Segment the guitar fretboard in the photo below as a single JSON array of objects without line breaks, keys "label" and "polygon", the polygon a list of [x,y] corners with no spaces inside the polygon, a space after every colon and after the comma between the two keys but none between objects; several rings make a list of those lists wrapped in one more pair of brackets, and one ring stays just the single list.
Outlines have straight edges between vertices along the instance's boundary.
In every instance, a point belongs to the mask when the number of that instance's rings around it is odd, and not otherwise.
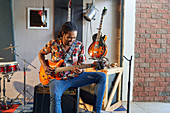
[{"label": "guitar fretboard", "polygon": [[75,67],[79,67],[77,68],[81,69],[93,67],[96,65],[94,64],[85,64],[81,65],[78,65],[65,67],[59,67],[55,69],[55,73],[66,71],[70,71],[74,69]]}]

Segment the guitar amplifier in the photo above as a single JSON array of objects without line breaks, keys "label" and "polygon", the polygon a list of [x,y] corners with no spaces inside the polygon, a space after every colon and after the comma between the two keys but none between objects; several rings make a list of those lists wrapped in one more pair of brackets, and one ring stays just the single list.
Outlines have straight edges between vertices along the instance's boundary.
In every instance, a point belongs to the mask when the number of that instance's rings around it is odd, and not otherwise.
[{"label": "guitar amplifier", "polygon": [[[40,85],[35,86],[34,91],[34,100],[33,113],[51,113],[49,112],[50,106],[50,97],[49,86],[43,86],[42,84],[38,84]],[[66,90],[63,95],[61,99],[62,103],[61,101],[62,113],[78,113],[79,103],[79,88],[70,88]]]}]

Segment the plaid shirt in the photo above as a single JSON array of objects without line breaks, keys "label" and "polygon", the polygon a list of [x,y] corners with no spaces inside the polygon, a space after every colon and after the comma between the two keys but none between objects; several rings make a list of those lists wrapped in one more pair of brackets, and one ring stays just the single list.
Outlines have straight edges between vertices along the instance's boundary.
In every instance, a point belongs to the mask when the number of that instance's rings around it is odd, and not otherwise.
[{"label": "plaid shirt", "polygon": [[[66,53],[62,44],[62,41],[60,40],[50,40],[43,48],[44,54],[46,55],[50,53],[51,53],[52,59],[53,62],[57,62],[61,60],[61,59],[65,59],[65,57],[67,53]],[[86,60],[84,50],[84,46],[81,42],[76,40],[76,44],[74,49],[67,62],[62,64],[62,67],[76,65],[79,63],[81,64],[85,63]],[[75,77],[79,76],[77,75],[71,71],[67,71],[63,72],[60,72],[59,77],[61,77],[61,80],[67,80],[69,76],[70,77]]]}]

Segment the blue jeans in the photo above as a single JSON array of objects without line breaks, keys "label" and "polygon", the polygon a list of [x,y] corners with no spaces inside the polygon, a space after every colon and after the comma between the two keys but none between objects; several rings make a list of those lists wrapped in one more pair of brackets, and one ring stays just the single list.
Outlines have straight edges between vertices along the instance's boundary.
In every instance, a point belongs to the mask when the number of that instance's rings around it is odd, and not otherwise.
[{"label": "blue jeans", "polygon": [[55,79],[50,80],[49,84],[50,92],[50,113],[62,113],[61,104],[61,97],[65,90],[69,88],[70,87],[79,87],[86,86],[93,83],[96,83],[97,89],[94,101],[93,110],[97,112],[95,113],[100,113],[101,111],[102,104],[104,92],[105,90],[106,77],[105,73],[101,72],[82,72],[79,76],[68,80],[59,80],[59,81]]}]

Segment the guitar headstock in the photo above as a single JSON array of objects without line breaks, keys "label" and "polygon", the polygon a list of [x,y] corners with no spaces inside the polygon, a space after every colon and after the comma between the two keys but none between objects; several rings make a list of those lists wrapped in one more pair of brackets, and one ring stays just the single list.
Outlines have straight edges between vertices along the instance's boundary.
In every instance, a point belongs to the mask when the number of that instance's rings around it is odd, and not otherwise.
[{"label": "guitar headstock", "polygon": [[102,16],[106,14],[107,10],[104,6],[104,8],[102,12]]}]

